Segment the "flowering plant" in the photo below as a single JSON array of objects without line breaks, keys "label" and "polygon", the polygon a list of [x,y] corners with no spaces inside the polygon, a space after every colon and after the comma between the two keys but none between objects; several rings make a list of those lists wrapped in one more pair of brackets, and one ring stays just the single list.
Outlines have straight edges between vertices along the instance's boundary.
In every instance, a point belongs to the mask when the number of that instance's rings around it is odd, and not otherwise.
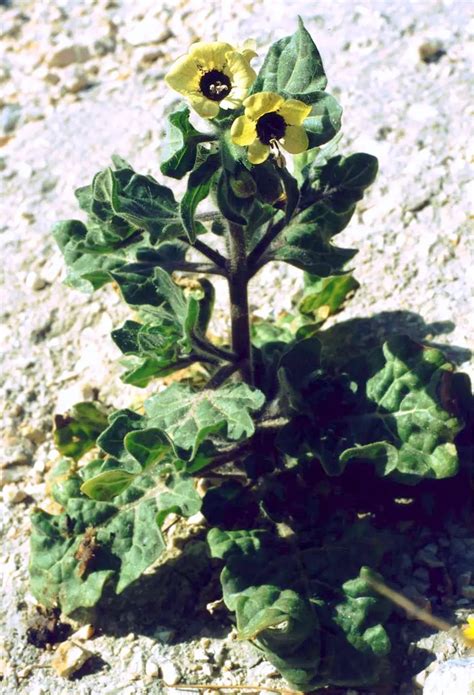
[{"label": "flowering plant", "polygon": [[[340,128],[341,108],[329,93],[319,52],[301,21],[295,34],[273,43],[257,76],[250,64],[256,53],[220,42],[195,44],[171,69],[166,80],[208,124],[203,130],[193,123],[187,104],[169,115],[168,150],[161,165],[164,176],[188,180],[179,203],[171,189],[119,158],[75,194],[88,219],[61,221],[53,231],[69,268],[68,285],[91,292],[113,282],[135,314],[111,335],[124,356],[124,382],[141,388],[172,373],[176,377],[165,387],[159,385],[140,407],[113,411],[100,403],[81,403],[56,419],[55,440],[64,458],[51,475],[51,493],[62,511],[54,515],[37,508],[33,515],[31,578],[33,591],[40,601],[74,615],[125,597],[159,559],[162,566],[169,550],[168,517],[195,519],[198,511],[208,539],[195,538],[199,552],[187,556],[194,582],[201,582],[212,557],[220,565],[223,601],[235,618],[239,638],[250,640],[295,688],[305,691],[328,684],[365,685],[376,682],[391,647],[386,625],[391,605],[373,589],[378,569],[393,577],[398,539],[378,529],[377,514],[421,479],[454,477],[460,467],[456,437],[464,426],[460,394],[466,385],[438,349],[420,345],[404,336],[393,336],[383,346],[364,337],[320,329],[359,286],[346,266],[357,251],[336,246],[332,239],[348,225],[358,202],[377,174],[377,160],[369,154],[336,155],[332,140]],[[305,287],[292,315],[269,321],[250,321],[248,285],[263,266],[276,260],[305,271]],[[230,339],[212,337],[209,327],[216,291],[207,276],[225,278],[230,294]],[[206,198],[214,204],[211,212],[197,210]]]}]

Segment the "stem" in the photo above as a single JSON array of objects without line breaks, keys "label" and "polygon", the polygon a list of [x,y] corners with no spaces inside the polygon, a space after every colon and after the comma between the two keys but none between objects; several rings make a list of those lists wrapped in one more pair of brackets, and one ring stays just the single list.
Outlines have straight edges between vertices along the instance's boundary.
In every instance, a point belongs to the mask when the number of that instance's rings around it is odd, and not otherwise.
[{"label": "stem", "polygon": [[227,268],[227,262],[224,256],[223,256],[217,251],[208,246],[207,244],[199,239],[196,239],[192,245],[197,250],[212,261],[218,267],[223,269],[224,275]]},{"label": "stem", "polygon": [[232,363],[225,365],[216,371],[214,375],[210,378],[206,385],[205,389],[216,389],[221,385],[234,373],[239,369],[239,363]]},{"label": "stem", "polygon": [[249,269],[251,278],[264,264],[259,263],[264,256],[265,252],[274,240],[285,227],[285,220],[281,220],[275,224],[270,223],[264,235],[249,255],[248,260]]},{"label": "stem", "polygon": [[253,376],[249,318],[248,293],[248,277],[245,232],[243,227],[234,223],[229,223],[229,249],[230,253],[228,277],[230,299],[232,348],[239,363],[239,370],[243,380],[249,384],[253,384]]}]

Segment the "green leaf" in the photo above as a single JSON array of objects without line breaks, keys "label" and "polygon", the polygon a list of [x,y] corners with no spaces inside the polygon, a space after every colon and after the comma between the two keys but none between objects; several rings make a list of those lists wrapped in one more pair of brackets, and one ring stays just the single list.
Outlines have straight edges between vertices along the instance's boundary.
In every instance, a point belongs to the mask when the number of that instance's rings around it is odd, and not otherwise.
[{"label": "green leaf", "polygon": [[287,223],[291,219],[299,201],[299,188],[296,179],[288,172],[286,168],[282,168],[280,172],[281,179],[284,187],[286,200],[285,207],[285,219]]},{"label": "green leaf", "polygon": [[183,261],[187,248],[180,242],[165,242],[153,250],[143,238],[132,237],[125,240],[106,241],[102,232],[104,228],[94,222],[89,221],[87,227],[83,222],[76,220],[67,220],[56,224],[53,230],[53,235],[64,256],[68,269],[66,284],[86,292],[91,292],[112,281],[111,272],[120,270],[128,264],[134,263],[134,267],[142,272],[150,267],[150,263],[157,265],[166,264],[173,269],[173,264]]},{"label": "green leaf", "polygon": [[81,487],[81,491],[90,498],[99,501],[110,501],[115,497],[119,495],[129,487],[136,476],[134,474],[124,470],[110,470],[99,474],[87,480]]},{"label": "green leaf", "polygon": [[112,338],[123,353],[128,356],[123,364],[128,368],[122,378],[127,383],[131,383],[137,386],[146,386],[152,378],[166,375],[178,369],[205,358],[200,347],[211,316],[214,299],[214,288],[208,280],[200,281],[202,291],[199,300],[195,292],[186,294],[171,278],[167,271],[157,268],[150,274],[141,274],[125,268],[112,276],[118,283],[125,299],[130,305],[143,307],[141,313],[145,322],[128,321],[120,328],[112,331]]},{"label": "green leaf", "polygon": [[310,35],[305,28],[301,18],[299,18],[297,31],[290,37],[283,38],[271,46],[256,80],[252,86],[251,93],[266,91],[276,92],[292,98],[296,95],[305,94],[325,89],[327,82],[320,55]]},{"label": "green leaf", "polygon": [[[116,593],[121,593],[158,559],[166,546],[155,518],[162,510],[158,499],[164,487],[157,469],[136,476],[129,486],[110,501],[97,501],[86,496],[81,490],[84,478],[94,480],[98,462],[92,462],[81,469],[82,478],[71,468],[66,472],[62,467],[60,501],[65,511],[56,517],[40,510],[33,513],[32,520],[31,553],[30,568],[32,592],[46,606],[58,605],[69,615],[79,608],[95,606],[99,601],[107,584],[112,585]],[[108,484],[101,490],[107,499],[111,498],[110,475]],[[99,488],[86,482],[84,486],[98,495]],[[125,479],[122,472],[122,485]]]},{"label": "green leaf", "polygon": [[171,512],[186,517],[190,517],[199,512],[201,508],[202,501],[195,488],[194,481],[192,478],[184,478],[177,476],[167,481],[169,490],[160,494],[158,500],[160,511],[157,516],[157,523],[161,529],[166,518]]},{"label": "green leaf", "polygon": [[96,445],[96,440],[108,424],[107,415],[104,411],[103,407],[92,402],[82,402],[73,406],[70,412],[60,415],[56,415],[54,421],[54,440],[56,447],[61,454],[72,458],[77,461],[88,451]]},{"label": "green leaf", "polygon": [[330,237],[343,229],[347,224],[353,213],[353,208],[348,212],[338,214],[322,203],[316,203],[295,216],[274,244],[271,254],[273,260],[285,261],[309,273],[325,277],[341,272],[346,263],[355,255],[356,251],[337,247],[331,244]]},{"label": "green leaf", "polygon": [[318,376],[301,391],[301,399],[306,405],[306,415],[303,420],[296,418],[280,436],[280,444],[287,452],[308,451],[318,458],[329,475],[339,475],[350,460],[357,459],[373,462],[379,475],[390,475],[405,483],[416,483],[422,478],[441,478],[453,476],[458,470],[458,458],[454,440],[464,423],[452,412],[452,405],[455,400],[455,383],[452,367],[438,349],[422,347],[403,335],[391,339],[381,348],[345,366],[351,377],[330,378],[323,375]]},{"label": "green leaf", "polygon": [[[221,531],[213,528],[207,535],[211,556],[224,559],[225,563],[221,576],[224,600],[229,609],[236,612],[238,633],[240,639],[251,639],[266,659],[275,665],[293,689],[306,692],[327,685],[369,685],[377,681],[390,644],[383,625],[390,613],[390,603],[375,594],[368,580],[369,576],[381,577],[360,564],[368,560],[377,565],[386,553],[393,551],[389,544],[383,545],[382,535],[365,522],[359,522],[337,539],[332,526],[325,544],[311,543],[307,534],[304,544],[298,545],[298,536],[293,535],[290,540],[284,540],[264,531]],[[351,622],[351,610],[355,618]]]},{"label": "green leaf", "polygon": [[333,139],[341,128],[342,108],[333,96],[324,92],[317,92],[310,95],[306,95],[302,94],[296,97],[303,101],[312,104],[312,110],[309,116],[304,122],[304,127],[308,135],[309,143],[308,149],[319,147]]},{"label": "green leaf", "polygon": [[154,428],[130,431],[124,437],[124,448],[141,466],[143,471],[154,465],[169,462],[171,442],[163,431]]},{"label": "green leaf", "polygon": [[298,308],[301,313],[321,325],[331,316],[337,313],[343,306],[349,294],[354,293],[360,286],[352,274],[348,274],[325,278],[321,278],[317,276],[305,275],[305,286],[302,298],[299,302]]},{"label": "green leaf", "polygon": [[209,154],[198,167],[191,172],[188,179],[187,190],[182,199],[180,206],[180,216],[190,242],[194,243],[197,234],[199,230],[196,224],[195,217],[196,209],[200,202],[206,198],[209,194],[215,175],[219,168],[221,162],[219,154]]},{"label": "green leaf", "polygon": [[187,451],[193,459],[200,444],[211,435],[223,434],[229,439],[235,441],[250,437],[256,431],[250,412],[258,410],[264,403],[264,394],[242,383],[237,384],[226,384],[217,391],[205,390],[195,393],[189,386],[182,384],[173,384],[144,403],[150,426],[164,430],[172,440],[175,446]]},{"label": "green leaf", "polygon": [[160,169],[163,174],[177,179],[181,179],[194,167],[196,160],[198,143],[209,141],[212,137],[196,130],[189,121],[190,110],[187,106],[176,111],[168,116],[168,125],[164,141],[163,156],[163,160]]},{"label": "green leaf", "polygon": [[89,608],[100,603],[106,590],[109,601],[111,591],[120,594],[143,574],[158,559],[166,548],[159,525],[171,511],[188,517],[200,510],[201,501],[194,488],[193,480],[174,474],[164,479],[161,468],[155,467],[132,474],[124,470],[121,462],[114,459],[97,459],[81,468],[79,474],[71,463],[63,460],[51,474],[51,488],[54,499],[63,506],[63,512],[55,516],[37,509],[32,517],[30,569],[32,592],[47,607],[59,605],[63,612],[69,615],[82,608]]}]

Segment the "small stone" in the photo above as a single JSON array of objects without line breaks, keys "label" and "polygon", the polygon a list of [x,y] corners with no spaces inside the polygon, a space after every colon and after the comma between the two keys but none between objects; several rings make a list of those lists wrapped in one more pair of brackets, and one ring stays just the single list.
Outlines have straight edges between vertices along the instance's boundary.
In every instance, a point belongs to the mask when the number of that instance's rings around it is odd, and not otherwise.
[{"label": "small stone", "polygon": [[264,679],[265,678],[269,678],[278,677],[279,673],[277,669],[273,665],[265,661],[260,664],[252,669],[253,676]]},{"label": "small stone", "polygon": [[78,644],[74,644],[67,640],[59,645],[51,661],[51,666],[58,675],[64,678],[68,678],[81,668],[92,655],[90,651]]},{"label": "small stone", "polygon": [[58,182],[58,179],[54,177],[51,177],[44,179],[41,185],[41,193],[45,194],[52,191],[56,186]]},{"label": "small stone", "polygon": [[21,115],[21,107],[17,104],[6,104],[3,108],[0,115],[0,131],[3,135],[7,135],[13,132],[17,125]]},{"label": "small stone", "polygon": [[445,54],[446,56],[446,51],[441,41],[437,39],[430,39],[432,40],[427,40],[420,45],[418,50],[420,59],[422,61],[425,63],[431,63],[438,62]]},{"label": "small stone", "polygon": [[92,638],[95,632],[94,626],[90,624],[84,625],[71,635],[71,640],[77,640],[84,641],[88,640]]},{"label": "small stone", "polygon": [[442,663],[430,674],[426,680],[423,691],[423,695],[474,695],[474,657],[461,658],[449,660]]},{"label": "small stone", "polygon": [[159,626],[161,627],[157,627],[153,635],[155,639],[165,644],[171,642],[177,632],[175,630]]},{"label": "small stone", "polygon": [[89,49],[86,46],[77,44],[66,44],[54,48],[50,54],[46,59],[47,65],[51,68],[63,68],[73,64],[86,62],[91,57]]},{"label": "small stone", "polygon": [[127,670],[127,676],[129,680],[137,680],[141,678],[143,674],[143,658],[141,653],[135,652],[132,657],[128,665]]},{"label": "small stone", "polygon": [[40,291],[45,288],[47,283],[45,281],[37,272],[31,270],[26,277],[25,282],[26,287],[34,291]]},{"label": "small stone", "polygon": [[211,664],[208,663],[204,663],[200,665],[200,671],[202,675],[209,678],[213,675],[213,668]]},{"label": "small stone", "polygon": [[152,659],[148,659],[145,665],[145,673],[148,678],[157,678],[160,674],[160,668],[158,664]]},{"label": "small stone", "polygon": [[421,689],[423,688],[427,678],[428,674],[427,670],[425,668],[424,670],[415,675],[412,680],[414,685]]},{"label": "small stone", "polygon": [[170,661],[166,661],[161,664],[161,669],[162,679],[165,684],[171,686],[176,685],[181,679],[181,674],[178,668]]},{"label": "small stone", "polygon": [[209,661],[209,656],[205,650],[205,649],[199,647],[194,650],[193,654],[194,660],[206,662]]},{"label": "small stone", "polygon": [[27,494],[18,485],[14,484],[5,485],[2,491],[2,495],[4,503],[8,505],[13,505],[18,504],[22,502],[27,498]]},{"label": "small stone", "polygon": [[140,46],[150,44],[158,44],[164,42],[169,39],[172,35],[171,31],[163,26],[163,22],[155,18],[146,17],[129,29],[126,29],[123,33],[123,37],[131,46]]}]

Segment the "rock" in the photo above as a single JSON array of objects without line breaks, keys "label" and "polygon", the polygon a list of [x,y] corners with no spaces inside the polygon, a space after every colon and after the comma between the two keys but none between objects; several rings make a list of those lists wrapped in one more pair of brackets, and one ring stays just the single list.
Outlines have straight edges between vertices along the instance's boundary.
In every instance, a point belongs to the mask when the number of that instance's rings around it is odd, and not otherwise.
[{"label": "rock", "polygon": [[27,275],[25,281],[26,288],[36,291],[40,291],[46,287],[47,283],[38,273],[34,271],[30,271]]},{"label": "rock", "polygon": [[44,194],[51,192],[56,186],[59,180],[55,177],[47,177],[49,178],[45,178],[41,184],[41,193]]},{"label": "rock", "polygon": [[82,626],[75,632],[71,635],[70,639],[73,640],[85,641],[91,639],[95,632],[94,626],[90,624],[87,624]]},{"label": "rock", "polygon": [[18,485],[15,484],[5,485],[2,491],[2,495],[4,503],[8,505],[13,505],[18,504],[24,501],[28,497],[25,491],[21,489]]},{"label": "rock", "polygon": [[423,691],[423,695],[474,695],[474,657],[467,657],[465,658],[453,659],[442,663],[430,674],[426,680]]},{"label": "rock", "polygon": [[122,29],[122,36],[131,46],[141,46],[149,44],[157,44],[162,43],[169,39],[172,35],[171,31],[163,26],[163,22],[156,18],[151,18],[145,17],[144,19],[136,23],[130,28]]},{"label": "rock", "polygon": [[157,678],[160,674],[160,668],[159,666],[154,659],[148,659],[145,665],[145,675],[149,678]]},{"label": "rock", "polygon": [[474,600],[474,585],[470,585],[466,586],[461,587],[461,593],[463,597],[467,599]]},{"label": "rock", "polygon": [[15,129],[17,125],[21,115],[21,107],[17,104],[6,104],[2,109],[0,117],[0,130],[1,134],[6,135],[12,133]]},{"label": "rock", "polygon": [[418,49],[420,60],[425,63],[431,63],[438,62],[445,54],[446,56],[446,51],[441,41],[437,39],[432,39],[424,42],[420,45]]},{"label": "rock", "polygon": [[76,94],[82,90],[90,87],[93,83],[93,79],[89,72],[78,66],[72,66],[66,69],[68,72],[63,75],[63,82],[61,85],[60,91],[61,95],[68,94]]},{"label": "rock", "polygon": [[70,678],[74,673],[80,669],[93,654],[81,645],[73,643],[69,640],[60,644],[55,653],[51,661],[51,665],[54,671],[60,676],[64,678]]},{"label": "rock", "polygon": [[178,668],[170,661],[166,661],[161,664],[161,669],[162,679],[165,685],[172,686],[177,684],[181,679],[181,674]]},{"label": "rock", "polygon": [[46,58],[47,65],[51,68],[63,68],[78,63],[83,63],[90,59],[91,55],[89,50],[86,46],[78,44],[63,44],[52,49],[51,53]]}]

